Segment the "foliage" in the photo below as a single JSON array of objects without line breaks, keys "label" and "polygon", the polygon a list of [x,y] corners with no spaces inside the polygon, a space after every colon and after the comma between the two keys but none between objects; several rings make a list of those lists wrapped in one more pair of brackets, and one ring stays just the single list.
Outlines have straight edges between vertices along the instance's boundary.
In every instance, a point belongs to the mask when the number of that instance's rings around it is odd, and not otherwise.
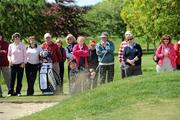
[{"label": "foliage", "polygon": [[69,6],[63,4],[57,3],[59,4],[55,3],[57,4],[52,4],[47,7],[44,13],[46,15],[44,16],[52,17],[52,21],[51,22],[47,27],[48,27],[47,30],[51,32],[54,36],[59,36],[63,35],[65,36],[69,33],[70,33],[77,37],[80,33],[81,35],[80,28],[86,25],[85,24],[85,23],[83,19],[82,20],[82,15],[84,11],[80,7],[76,6],[69,5]]},{"label": "foliage", "polygon": [[45,24],[47,24],[43,22],[46,21],[47,18],[44,16],[40,14],[42,14],[41,11],[45,6],[45,1],[43,0],[5,0],[1,0],[0,5],[0,27],[2,34],[3,32],[6,38],[7,36],[8,40],[9,40],[14,32],[18,32],[21,33],[22,36],[37,35],[42,35]]},{"label": "foliage", "polygon": [[180,37],[180,36],[177,35],[180,33],[180,6],[179,8],[180,3],[179,0],[132,0],[125,0],[122,11],[121,12],[121,16],[126,24],[127,24],[127,29],[132,31],[138,36],[144,36],[151,41],[153,41],[153,42],[158,39],[163,35],[161,34],[169,34],[173,37]]},{"label": "foliage", "polygon": [[123,0],[104,0],[104,1],[92,7],[92,9],[87,12],[84,17],[88,24],[88,27],[84,29],[83,30],[88,32],[91,36],[92,35],[96,34],[95,35],[99,34],[103,31],[106,31],[110,33],[110,34],[121,35],[125,32],[125,25],[123,21],[119,15],[120,10],[121,11]]}]

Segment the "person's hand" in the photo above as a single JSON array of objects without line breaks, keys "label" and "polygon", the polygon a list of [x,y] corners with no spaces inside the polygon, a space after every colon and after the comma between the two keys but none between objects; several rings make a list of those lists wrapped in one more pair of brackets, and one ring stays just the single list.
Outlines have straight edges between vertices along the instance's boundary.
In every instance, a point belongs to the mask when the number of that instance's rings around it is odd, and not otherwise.
[{"label": "person's hand", "polygon": [[45,59],[43,59],[43,62],[45,63],[49,62]]},{"label": "person's hand", "polygon": [[106,48],[105,46],[106,50],[110,50],[110,46],[106,46]]},{"label": "person's hand", "polygon": [[127,59],[127,62],[133,66],[136,64],[134,62],[136,61]]}]

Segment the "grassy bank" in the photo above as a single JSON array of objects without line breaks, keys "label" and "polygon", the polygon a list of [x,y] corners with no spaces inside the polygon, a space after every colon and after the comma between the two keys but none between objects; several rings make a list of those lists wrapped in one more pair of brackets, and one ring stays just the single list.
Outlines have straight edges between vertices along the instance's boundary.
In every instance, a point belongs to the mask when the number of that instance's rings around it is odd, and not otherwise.
[{"label": "grassy bank", "polygon": [[50,120],[48,119],[57,120],[103,120],[147,120],[176,120],[180,119],[180,86],[180,82],[179,80],[180,76],[179,72],[173,72],[169,73],[159,74],[154,73],[148,74],[142,76],[127,78],[129,79],[114,82],[110,84],[103,85],[98,88],[88,92],[80,94],[80,95],[72,97],[61,102],[56,106],[48,109],[42,112],[31,115],[33,116],[23,118],[21,119],[30,120]]}]

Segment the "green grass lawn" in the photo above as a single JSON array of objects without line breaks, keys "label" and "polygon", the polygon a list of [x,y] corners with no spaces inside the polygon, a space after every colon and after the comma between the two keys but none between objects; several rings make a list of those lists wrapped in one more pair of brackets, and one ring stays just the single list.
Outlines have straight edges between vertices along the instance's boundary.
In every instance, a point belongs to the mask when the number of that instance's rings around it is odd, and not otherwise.
[{"label": "green grass lawn", "polygon": [[[60,103],[54,107],[47,109],[43,111],[21,119],[30,120],[50,120],[48,119],[57,120],[113,120],[176,120],[180,119],[180,84],[179,80],[180,76],[179,71],[167,73],[157,74],[155,70],[155,64],[152,60],[152,55],[144,55],[142,62],[143,75],[129,78],[125,80],[121,80],[120,71],[120,67],[116,55],[115,64],[115,73],[114,82],[100,86],[93,90],[86,92],[80,94],[76,96],[63,95],[51,96],[41,96],[41,93],[39,89],[38,79],[35,85],[35,96],[10,97],[0,98],[0,102],[52,102],[57,101]],[[68,93],[67,70],[65,76],[65,93]],[[26,81],[24,78],[23,83],[22,94],[25,95],[26,93]],[[4,93],[6,93],[6,87],[4,84],[3,87]]]},{"label": "green grass lawn", "polygon": [[28,117],[23,118],[21,119],[28,120],[50,120],[48,119],[55,120],[179,120],[180,118],[179,113],[180,115],[180,82],[179,80],[180,76],[179,71],[173,72],[168,73],[160,74],[153,73],[135,77],[132,77],[125,80],[114,81],[113,83],[103,85],[95,89],[69,98],[60,103],[54,107],[50,108],[38,113],[36,113]]}]

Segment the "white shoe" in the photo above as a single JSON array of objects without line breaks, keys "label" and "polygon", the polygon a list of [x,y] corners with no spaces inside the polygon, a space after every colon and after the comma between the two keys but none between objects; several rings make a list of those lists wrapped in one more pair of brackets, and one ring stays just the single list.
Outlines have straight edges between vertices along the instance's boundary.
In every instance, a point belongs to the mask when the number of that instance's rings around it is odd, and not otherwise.
[{"label": "white shoe", "polygon": [[6,96],[9,97],[13,95],[9,94]]},{"label": "white shoe", "polygon": [[22,94],[17,94],[18,97],[22,96],[20,95]]}]

